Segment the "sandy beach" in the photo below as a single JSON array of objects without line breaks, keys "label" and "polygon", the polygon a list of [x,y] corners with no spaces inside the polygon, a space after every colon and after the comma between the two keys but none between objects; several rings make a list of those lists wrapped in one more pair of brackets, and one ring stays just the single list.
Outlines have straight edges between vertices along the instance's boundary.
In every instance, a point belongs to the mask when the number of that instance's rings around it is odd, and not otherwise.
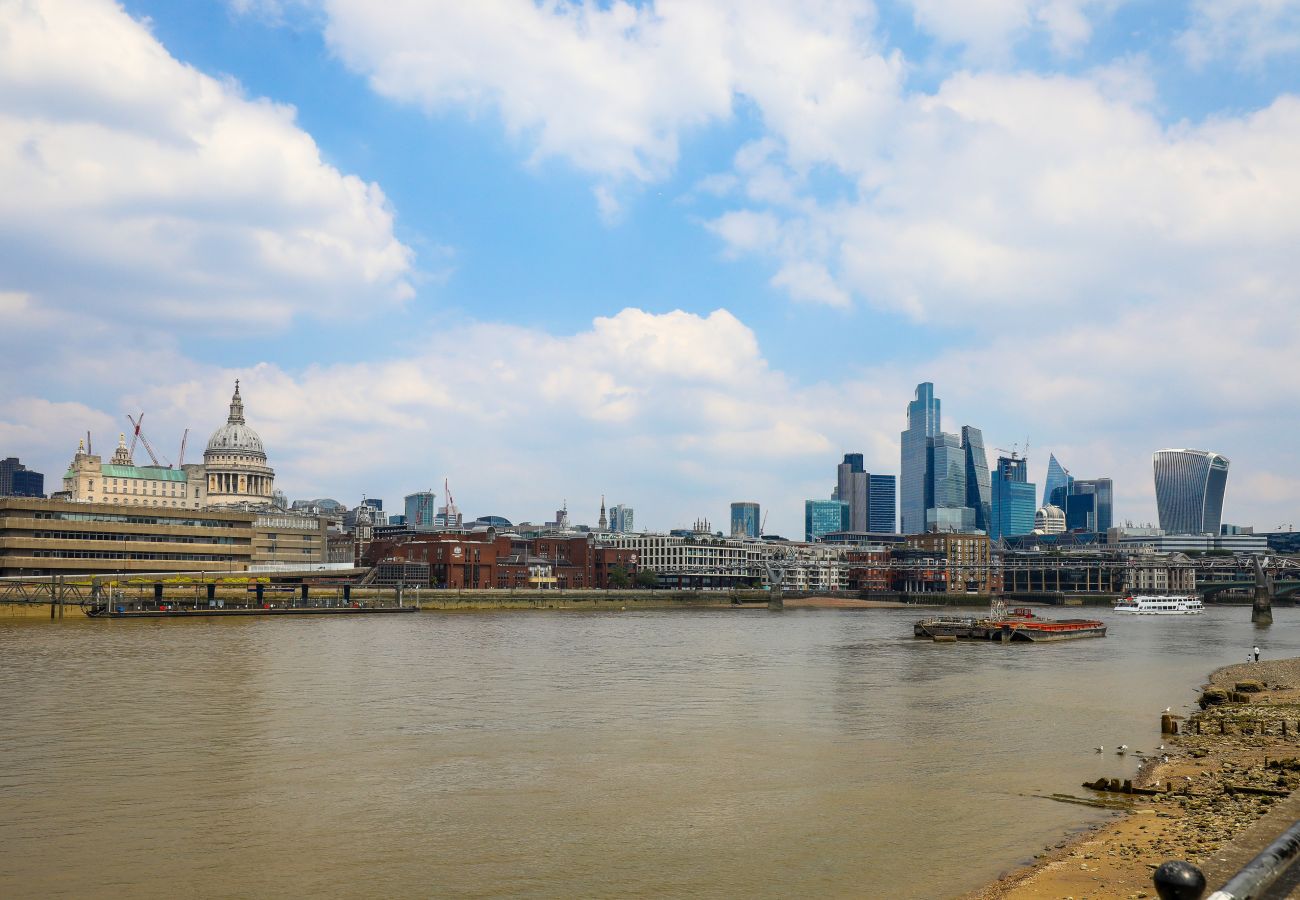
[{"label": "sandy beach", "polygon": [[1300,774],[1300,658],[1230,665],[1213,673],[1202,695],[1203,709],[1178,723],[1181,733],[1148,750],[1134,787],[1168,790],[1150,797],[1079,789],[1078,801],[1120,805],[1115,820],[1042,850],[1034,865],[1011,873],[967,896],[966,900],[1053,898],[1154,898],[1152,872],[1164,861],[1182,859],[1198,865],[1206,874],[1213,890],[1300,816]]}]

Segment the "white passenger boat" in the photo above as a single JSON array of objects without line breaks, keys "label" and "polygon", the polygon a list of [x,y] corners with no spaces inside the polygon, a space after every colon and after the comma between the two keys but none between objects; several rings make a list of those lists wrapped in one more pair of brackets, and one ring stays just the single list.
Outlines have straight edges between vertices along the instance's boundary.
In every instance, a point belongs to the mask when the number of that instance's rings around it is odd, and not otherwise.
[{"label": "white passenger boat", "polygon": [[1192,615],[1204,613],[1204,604],[1198,597],[1191,595],[1142,595],[1138,594],[1122,598],[1116,602],[1114,608],[1116,612],[1141,615]]}]

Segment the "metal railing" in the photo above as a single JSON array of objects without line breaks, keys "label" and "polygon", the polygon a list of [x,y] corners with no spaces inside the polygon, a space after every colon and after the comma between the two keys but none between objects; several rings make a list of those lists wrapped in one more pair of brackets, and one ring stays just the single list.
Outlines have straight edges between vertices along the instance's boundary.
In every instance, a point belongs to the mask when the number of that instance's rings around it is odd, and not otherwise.
[{"label": "metal railing", "polygon": [[[1300,858],[1300,821],[1296,821],[1214,893],[1207,900],[1261,900],[1273,896],[1270,892]],[[1156,870],[1153,880],[1158,894],[1164,900],[1199,900],[1208,884],[1200,869],[1189,863],[1176,861],[1165,863]]]}]

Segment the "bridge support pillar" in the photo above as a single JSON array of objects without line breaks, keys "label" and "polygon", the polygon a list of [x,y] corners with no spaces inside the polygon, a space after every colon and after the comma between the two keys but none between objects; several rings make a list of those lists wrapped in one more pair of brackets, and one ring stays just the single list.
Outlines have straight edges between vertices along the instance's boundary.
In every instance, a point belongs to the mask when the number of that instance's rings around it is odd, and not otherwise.
[{"label": "bridge support pillar", "polygon": [[781,585],[773,585],[770,590],[768,606],[769,610],[784,610],[783,593]]},{"label": "bridge support pillar", "polygon": [[1272,603],[1272,595],[1266,587],[1256,586],[1251,619],[1253,624],[1261,626],[1268,626],[1273,624]]}]

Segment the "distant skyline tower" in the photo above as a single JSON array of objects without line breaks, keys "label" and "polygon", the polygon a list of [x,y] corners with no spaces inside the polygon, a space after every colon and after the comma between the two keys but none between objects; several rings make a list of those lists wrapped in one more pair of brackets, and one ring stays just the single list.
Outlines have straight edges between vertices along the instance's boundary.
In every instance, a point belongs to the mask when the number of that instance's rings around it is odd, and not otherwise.
[{"label": "distant skyline tower", "polygon": [[1069,472],[1059,463],[1054,454],[1049,454],[1049,462],[1045,482],[1042,507],[1053,505],[1063,510],[1065,509],[1073,479]]},{"label": "distant skyline tower", "polygon": [[806,500],[805,505],[805,541],[814,542],[829,533],[848,530],[849,516],[848,504],[835,500]]},{"label": "distant skyline tower", "polygon": [[743,501],[731,503],[731,536],[755,538],[761,537],[761,525],[760,504],[756,502]]},{"label": "distant skyline tower", "polygon": [[897,476],[869,474],[868,521],[868,531],[876,533],[897,533]]},{"label": "distant skyline tower", "polygon": [[1210,451],[1187,449],[1163,449],[1152,455],[1159,524],[1166,534],[1220,534],[1222,521],[1222,508],[1230,460],[1220,454]]},{"label": "distant skyline tower", "polygon": [[1113,482],[1109,477],[1095,479],[1073,479],[1066,507],[1067,525],[1070,530],[1084,530],[1104,533],[1113,525]]},{"label": "distant skyline tower", "polygon": [[405,525],[414,530],[429,530],[434,527],[436,514],[436,495],[431,491],[426,491],[405,495],[404,502]]},{"label": "distant skyline tower", "polygon": [[898,487],[902,534],[915,534],[927,531],[926,510],[931,504],[928,494],[929,477],[927,441],[940,433],[941,417],[941,403],[934,395],[933,383],[925,382],[917,385],[914,398],[907,406],[907,427],[901,435],[900,483]]},{"label": "distant skyline tower", "polygon": [[609,508],[609,531],[616,533],[631,533],[635,532],[634,513],[633,508],[621,504],[617,504]]},{"label": "distant skyline tower", "polygon": [[965,459],[966,505],[974,510],[974,525],[976,529],[987,533],[991,527],[991,489],[989,469],[981,430],[972,426],[962,426],[962,442]]},{"label": "distant skyline tower", "polygon": [[837,488],[834,499],[848,504],[850,521],[848,530],[857,531],[868,531],[869,495],[869,476],[864,467],[863,455],[859,453],[846,453],[841,464],[837,467]]},{"label": "distant skyline tower", "polygon": [[989,536],[995,540],[1006,537],[1029,534],[1034,530],[1036,486],[1027,480],[1028,460],[1014,455],[1010,457],[1003,456],[998,458],[994,470],[991,474],[992,518]]}]

